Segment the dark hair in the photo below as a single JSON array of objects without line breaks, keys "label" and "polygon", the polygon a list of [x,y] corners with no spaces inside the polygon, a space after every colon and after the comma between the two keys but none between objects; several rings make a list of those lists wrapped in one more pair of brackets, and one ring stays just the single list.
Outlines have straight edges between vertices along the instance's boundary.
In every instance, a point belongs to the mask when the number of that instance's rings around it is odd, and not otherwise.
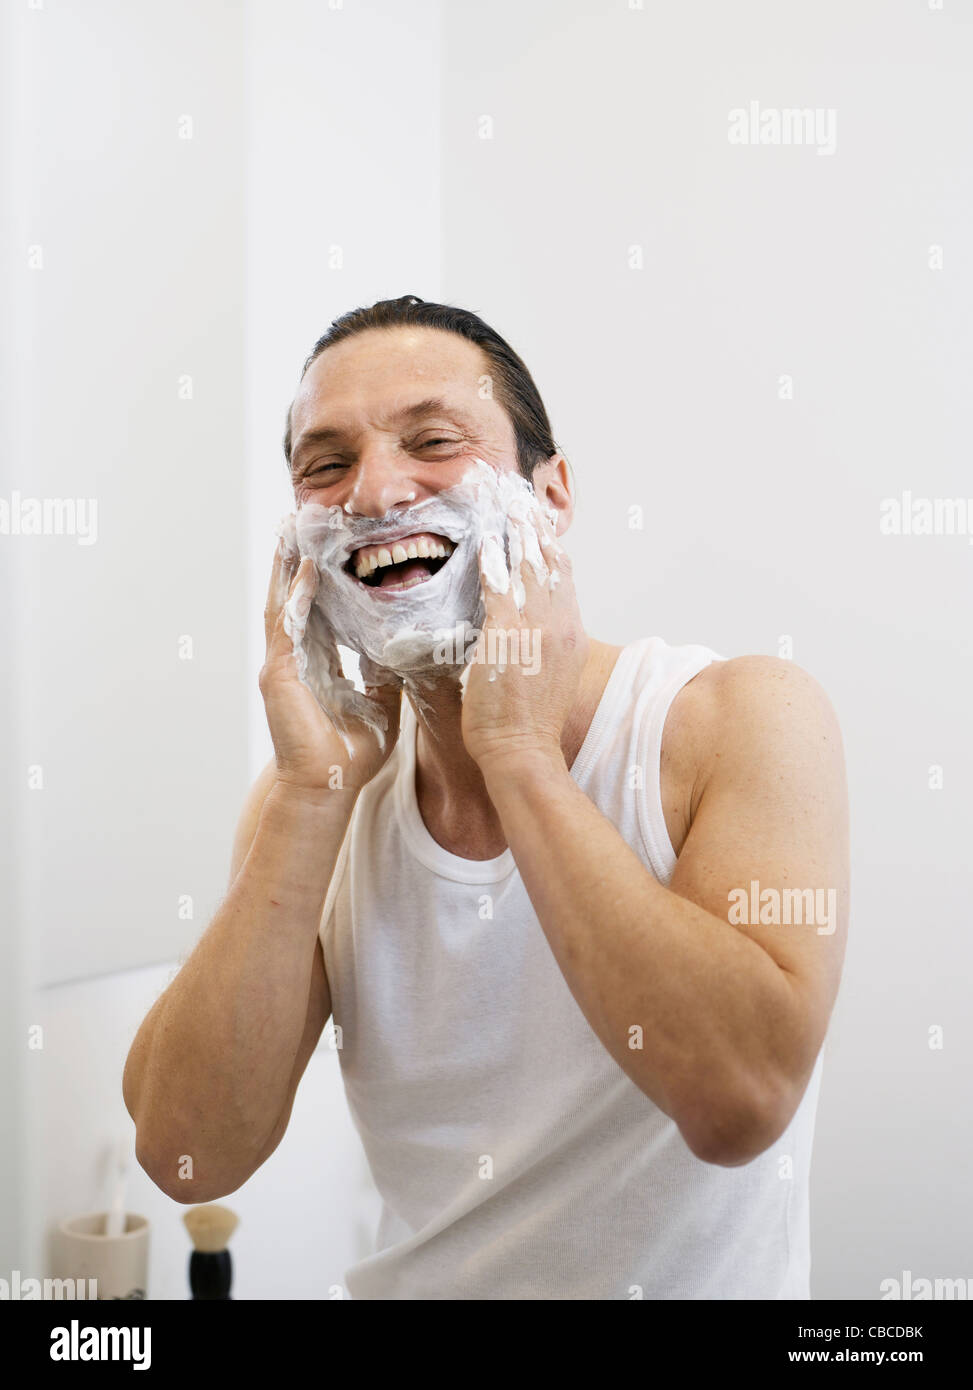
[{"label": "dark hair", "polygon": [[[329,347],[365,330],[401,326],[426,326],[458,334],[480,347],[488,359],[493,377],[495,397],[508,414],[515,432],[519,469],[529,480],[536,465],[557,452],[546,410],[536,386],[522,359],[500,336],[472,311],[423,300],[412,294],[397,299],[379,301],[369,307],[359,307],[337,318],[315,344],[302,369],[302,378],[316,358]],[[283,448],[289,466],[291,461],[291,419],[289,406]]]}]

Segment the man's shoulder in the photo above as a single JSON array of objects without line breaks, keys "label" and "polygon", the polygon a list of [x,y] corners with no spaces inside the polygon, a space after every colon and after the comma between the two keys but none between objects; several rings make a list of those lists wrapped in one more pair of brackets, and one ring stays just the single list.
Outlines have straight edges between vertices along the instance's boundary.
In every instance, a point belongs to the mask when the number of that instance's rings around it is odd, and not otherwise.
[{"label": "man's shoulder", "polygon": [[762,713],[792,701],[827,702],[827,696],[820,685],[811,674],[790,660],[759,654],[714,659],[686,685],[680,695],[686,694],[697,706],[701,716],[705,714],[714,719],[729,715],[737,718],[750,709]]},{"label": "man's shoulder", "polygon": [[667,755],[681,765],[699,792],[719,762],[735,763],[764,753],[770,757],[785,747],[803,746],[810,753],[816,742],[839,736],[834,711],[825,691],[814,677],[790,660],[760,654],[713,660],[685,685],[673,700],[666,726]]}]

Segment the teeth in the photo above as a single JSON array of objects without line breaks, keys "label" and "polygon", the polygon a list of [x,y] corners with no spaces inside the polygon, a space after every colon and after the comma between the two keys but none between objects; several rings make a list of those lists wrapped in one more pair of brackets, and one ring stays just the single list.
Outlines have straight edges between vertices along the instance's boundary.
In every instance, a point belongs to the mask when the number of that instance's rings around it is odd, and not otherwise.
[{"label": "teeth", "polygon": [[391,549],[383,547],[358,560],[355,567],[356,576],[360,579],[368,578],[377,568],[402,563],[410,559],[425,558],[444,558],[452,554],[455,547],[450,541],[437,541],[422,537],[417,540],[412,540],[406,545],[400,542],[394,543]]}]

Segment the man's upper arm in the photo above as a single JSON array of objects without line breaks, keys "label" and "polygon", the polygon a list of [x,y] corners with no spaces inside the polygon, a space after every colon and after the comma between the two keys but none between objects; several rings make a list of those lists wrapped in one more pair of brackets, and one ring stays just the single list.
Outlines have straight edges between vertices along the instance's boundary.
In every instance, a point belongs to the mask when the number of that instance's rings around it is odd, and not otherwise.
[{"label": "man's upper arm", "polygon": [[822,1043],[839,984],[847,934],[849,887],[847,790],[841,736],[833,710],[823,691],[809,675],[789,662],[766,657],[742,657],[708,667],[709,680],[695,700],[698,712],[700,777],[695,814],[668,887],[750,937],[788,974],[795,1002],[791,1054],[781,1059],[802,1091]]}]

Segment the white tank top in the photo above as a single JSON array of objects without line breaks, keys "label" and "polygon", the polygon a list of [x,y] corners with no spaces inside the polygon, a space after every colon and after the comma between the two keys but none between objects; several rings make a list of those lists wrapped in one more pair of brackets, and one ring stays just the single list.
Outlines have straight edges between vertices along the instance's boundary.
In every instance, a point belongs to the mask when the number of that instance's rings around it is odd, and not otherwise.
[{"label": "white tank top", "polygon": [[[375,1253],[346,1273],[346,1290],[359,1299],[809,1299],[808,1177],[822,1053],[790,1127],[771,1148],[745,1166],[729,1169],[696,1159],[673,1122],[623,1072],[586,1021],[560,972],[508,848],[494,860],[468,861],[439,847],[422,822],[415,793],[415,715],[404,700],[402,733],[391,759],[359,796],[325,904],[321,935],[346,1094],[382,1203]],[[659,798],[660,753],[665,716],[678,690],[718,655],[700,646],[670,647],[658,637],[627,645],[618,658],[570,775],[663,885],[676,865]],[[605,919],[591,930],[611,930]]]}]

